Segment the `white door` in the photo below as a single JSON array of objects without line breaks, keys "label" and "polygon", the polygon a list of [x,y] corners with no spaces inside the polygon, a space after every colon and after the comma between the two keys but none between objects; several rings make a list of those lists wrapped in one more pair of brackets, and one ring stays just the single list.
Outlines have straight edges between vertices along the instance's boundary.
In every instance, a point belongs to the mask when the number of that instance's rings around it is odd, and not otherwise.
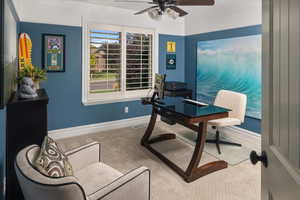
[{"label": "white door", "polygon": [[300,0],[262,0],[263,4],[263,102],[262,139],[262,149],[266,152],[268,163],[267,167],[262,167],[262,200],[300,200]]}]

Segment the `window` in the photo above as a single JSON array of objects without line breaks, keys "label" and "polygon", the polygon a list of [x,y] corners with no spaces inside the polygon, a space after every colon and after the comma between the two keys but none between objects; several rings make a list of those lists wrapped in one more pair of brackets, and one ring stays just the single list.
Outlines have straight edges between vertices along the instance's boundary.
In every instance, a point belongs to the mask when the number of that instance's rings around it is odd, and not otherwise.
[{"label": "window", "polygon": [[122,57],[121,46],[121,33],[117,32],[102,30],[91,30],[89,35],[90,39],[90,46],[89,44],[90,52],[90,75],[89,90],[91,94],[96,93],[103,93],[116,92],[121,90],[121,61]]},{"label": "window", "polygon": [[83,99],[84,103],[106,101],[114,101],[137,98],[144,96],[153,88],[153,76],[154,72],[153,65],[153,42],[154,34],[152,30],[135,29],[123,27],[99,25],[87,25],[85,30],[84,43],[86,52],[84,55],[84,71],[83,76],[84,86]]},{"label": "window", "polygon": [[150,89],[152,86],[152,35],[144,34],[131,33],[127,33],[126,38],[127,42],[126,45],[126,56],[127,54],[126,63],[126,91],[139,90]]}]

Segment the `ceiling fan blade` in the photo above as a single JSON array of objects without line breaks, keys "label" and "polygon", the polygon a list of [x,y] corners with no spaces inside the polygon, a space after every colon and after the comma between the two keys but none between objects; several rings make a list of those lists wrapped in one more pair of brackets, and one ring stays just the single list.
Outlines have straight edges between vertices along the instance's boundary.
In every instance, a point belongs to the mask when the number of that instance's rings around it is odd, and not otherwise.
[{"label": "ceiling fan blade", "polygon": [[151,10],[155,8],[158,8],[158,6],[154,6],[147,8],[136,13],[133,15],[137,15],[142,14]]},{"label": "ceiling fan blade", "polygon": [[207,6],[214,5],[215,3],[215,1],[213,0],[175,0],[175,3],[173,4],[180,6],[202,6],[200,5]]},{"label": "ceiling fan blade", "polygon": [[188,13],[180,8],[175,6],[169,6],[167,7],[173,10],[178,13],[180,17],[182,17],[188,15]]}]

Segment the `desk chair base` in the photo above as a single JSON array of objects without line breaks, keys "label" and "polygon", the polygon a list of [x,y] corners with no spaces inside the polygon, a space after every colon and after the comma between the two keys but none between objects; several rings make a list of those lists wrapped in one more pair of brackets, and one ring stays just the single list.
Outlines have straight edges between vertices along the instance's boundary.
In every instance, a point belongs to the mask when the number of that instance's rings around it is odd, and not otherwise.
[{"label": "desk chair base", "polygon": [[[206,140],[206,143],[215,143],[219,154],[221,154],[220,145],[221,144],[228,145],[237,146],[241,147],[242,145],[237,143],[229,142],[220,140],[220,134],[218,130],[216,132],[216,138],[211,140]],[[216,127],[212,127],[215,129],[216,129]]]}]

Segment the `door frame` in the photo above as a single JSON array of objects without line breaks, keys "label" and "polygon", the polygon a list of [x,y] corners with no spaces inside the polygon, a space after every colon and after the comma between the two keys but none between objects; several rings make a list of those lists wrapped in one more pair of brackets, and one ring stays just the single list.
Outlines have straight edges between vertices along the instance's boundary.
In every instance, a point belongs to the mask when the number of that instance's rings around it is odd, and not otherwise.
[{"label": "door frame", "polygon": [[[268,132],[271,131],[272,125],[272,119],[273,113],[272,115],[273,98],[271,98],[273,93],[272,82],[273,81],[272,76],[272,64],[273,60],[272,45],[272,40],[273,42],[272,35],[272,0],[262,0],[262,59],[262,128],[261,133],[262,141],[262,150],[266,150],[263,147],[269,145],[269,136]],[[268,200],[269,198],[268,189],[263,185],[268,185],[268,181],[266,168],[262,164],[261,171],[261,200]]]}]

